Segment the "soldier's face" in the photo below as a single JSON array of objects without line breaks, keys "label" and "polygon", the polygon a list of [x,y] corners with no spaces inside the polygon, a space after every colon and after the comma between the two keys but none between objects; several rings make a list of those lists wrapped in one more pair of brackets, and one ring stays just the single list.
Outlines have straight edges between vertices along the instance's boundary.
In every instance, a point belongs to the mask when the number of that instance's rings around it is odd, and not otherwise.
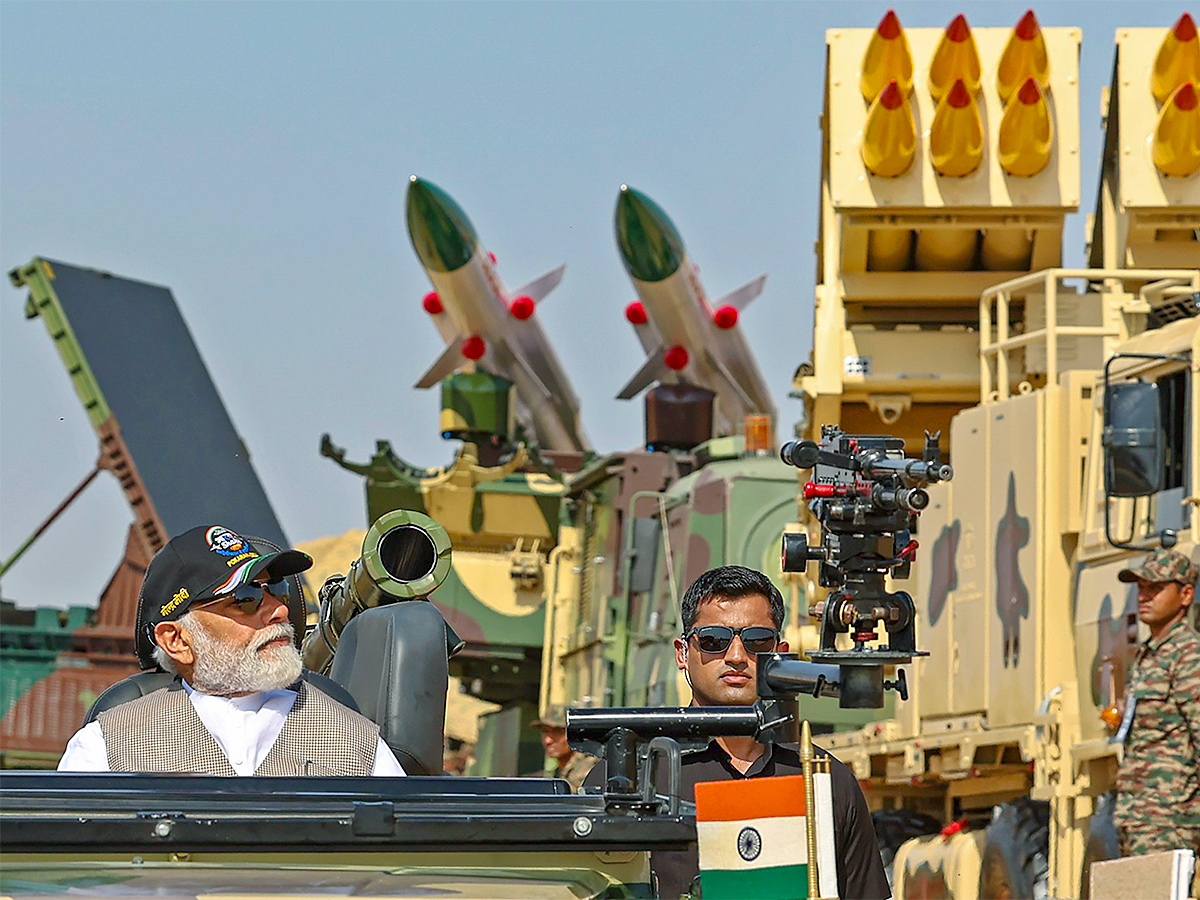
[{"label": "soldier's face", "polygon": [[1150,627],[1152,634],[1156,634],[1182,616],[1192,601],[1195,587],[1191,585],[1181,585],[1175,582],[1153,582],[1138,578],[1138,611],[1139,619]]},{"label": "soldier's face", "polygon": [[[677,666],[687,672],[695,703],[699,705],[751,705],[757,700],[756,673],[757,656],[746,651],[740,636],[735,636],[725,653],[706,653],[700,650],[694,637],[685,643],[681,638],[676,640]],[[736,629],[754,626],[775,627],[768,598],[758,593],[736,598],[712,597],[700,603],[694,628],[709,625],[724,625]],[[781,640],[775,650],[786,653],[789,645]]]},{"label": "soldier's face", "polygon": [[543,726],[541,730],[541,739],[546,756],[561,763],[571,755],[572,751],[567,741],[566,729],[561,727]]}]

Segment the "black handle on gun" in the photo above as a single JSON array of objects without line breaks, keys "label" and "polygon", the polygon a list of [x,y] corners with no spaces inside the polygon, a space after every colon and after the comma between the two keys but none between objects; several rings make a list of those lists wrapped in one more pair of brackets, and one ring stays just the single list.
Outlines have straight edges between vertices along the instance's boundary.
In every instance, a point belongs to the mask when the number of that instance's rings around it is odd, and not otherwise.
[{"label": "black handle on gun", "polygon": [[[652,742],[661,747],[669,740],[686,749],[703,748],[714,737],[752,737],[762,742],[797,742],[799,735],[799,695],[837,698],[842,696],[842,676],[837,666],[812,663],[792,654],[775,653],[758,655],[757,689],[761,699],[752,706],[649,708],[570,708],[566,710],[567,736],[571,748],[606,759],[607,771],[605,793],[610,808],[643,811],[655,803],[647,782],[646,749]],[[666,754],[669,767],[672,754]]]}]

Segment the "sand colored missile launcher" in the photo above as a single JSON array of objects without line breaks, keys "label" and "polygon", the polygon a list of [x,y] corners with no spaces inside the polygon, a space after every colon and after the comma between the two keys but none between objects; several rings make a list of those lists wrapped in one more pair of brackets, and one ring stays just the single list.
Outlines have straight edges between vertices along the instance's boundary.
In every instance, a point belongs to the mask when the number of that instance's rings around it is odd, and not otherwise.
[{"label": "sand colored missile launcher", "polygon": [[[1078,203],[1077,28],[1040,28],[1030,12],[1012,30],[971,28],[979,59],[978,92],[973,94],[974,62],[957,17],[941,37],[910,28],[912,108],[918,139],[911,163],[894,177],[882,176],[863,161],[887,158],[888,147],[855,148],[855,139],[870,139],[873,98],[859,96],[861,83],[900,87],[905,65],[892,80],[854,69],[878,64],[881,34],[895,42],[898,24],[890,12],[874,32],[830,31],[820,256],[813,360],[798,373],[813,424],[832,420],[869,434],[873,411],[900,433],[942,428],[956,472],[953,483],[931,487],[920,538],[923,556],[915,567],[923,657],[910,671],[910,699],[891,720],[820,739],[862,778],[898,897],[1087,896],[1089,864],[1116,855],[1111,796],[1122,745],[1113,740],[1139,634],[1135,595],[1116,573],[1154,547],[1170,545],[1200,560],[1195,409],[1200,398],[1200,280],[1196,173],[1189,173],[1194,27],[1187,13],[1170,26],[1118,30],[1113,84],[1106,106],[1103,168],[1087,269],[1060,269],[1062,217]],[[986,125],[979,166],[962,176],[940,174],[942,156],[966,170],[973,123],[963,118],[943,153],[933,146],[939,111],[957,91],[967,113],[975,106]],[[1132,426],[1111,401],[1118,391],[1138,391],[1154,446],[1126,449],[1105,437]],[[1133,488],[1112,482],[1131,449],[1143,455],[1149,477]],[[935,106],[931,82],[946,86]]]},{"label": "sand colored missile launcher", "polygon": [[977,401],[979,380],[975,330],[979,294],[991,284],[1060,263],[1063,217],[1079,205],[1078,56],[1081,33],[1078,28],[1044,28],[1028,13],[1012,28],[975,28],[960,14],[942,28],[905,28],[893,10],[873,29],[837,29],[827,32],[827,74],[823,117],[823,164],[813,357],[797,371],[796,387],[805,399],[807,423],[838,422],[850,433],[893,432],[916,447],[924,430],[945,429],[954,413]]}]

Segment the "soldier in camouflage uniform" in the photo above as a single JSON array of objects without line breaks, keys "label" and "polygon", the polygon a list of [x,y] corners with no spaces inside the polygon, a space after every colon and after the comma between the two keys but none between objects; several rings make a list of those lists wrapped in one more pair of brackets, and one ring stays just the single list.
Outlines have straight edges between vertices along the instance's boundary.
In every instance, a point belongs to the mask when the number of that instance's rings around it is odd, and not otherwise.
[{"label": "soldier in camouflage uniform", "polygon": [[1130,682],[1120,736],[1124,737],[1124,756],[1117,775],[1117,799],[1114,816],[1120,835],[1123,856],[1175,849],[1191,849],[1200,855],[1200,637],[1187,621],[1197,579],[1197,565],[1179,551],[1162,549],[1151,553],[1140,565],[1120,571],[1120,581],[1138,583],[1138,618],[1149,627],[1150,637],[1139,649]]},{"label": "soldier in camouflage uniform", "polygon": [[555,763],[554,776],[567,780],[573,791],[577,792],[597,760],[591,756],[574,750],[567,744],[565,710],[561,705],[552,705],[547,710],[546,714],[530,724],[541,731],[543,745],[547,758]]}]

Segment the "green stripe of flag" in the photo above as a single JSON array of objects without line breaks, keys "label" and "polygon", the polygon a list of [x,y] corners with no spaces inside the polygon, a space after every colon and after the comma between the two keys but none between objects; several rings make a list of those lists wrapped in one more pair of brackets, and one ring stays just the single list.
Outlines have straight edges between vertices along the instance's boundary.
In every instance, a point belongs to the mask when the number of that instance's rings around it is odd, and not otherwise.
[{"label": "green stripe of flag", "polygon": [[701,871],[701,887],[704,900],[789,900],[801,900],[808,897],[808,884],[807,865],[800,864],[752,869],[732,870],[709,869]]}]

